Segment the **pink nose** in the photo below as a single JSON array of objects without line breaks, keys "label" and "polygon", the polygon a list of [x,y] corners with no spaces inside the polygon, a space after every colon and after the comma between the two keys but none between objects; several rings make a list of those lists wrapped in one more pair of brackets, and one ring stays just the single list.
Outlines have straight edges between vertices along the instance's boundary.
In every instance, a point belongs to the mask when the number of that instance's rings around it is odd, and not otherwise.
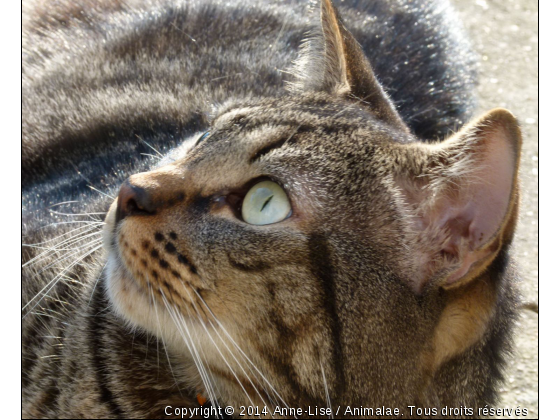
[{"label": "pink nose", "polygon": [[134,215],[151,215],[156,213],[157,208],[149,192],[144,188],[133,185],[127,180],[121,186],[118,197],[116,219],[117,223],[127,217]]}]

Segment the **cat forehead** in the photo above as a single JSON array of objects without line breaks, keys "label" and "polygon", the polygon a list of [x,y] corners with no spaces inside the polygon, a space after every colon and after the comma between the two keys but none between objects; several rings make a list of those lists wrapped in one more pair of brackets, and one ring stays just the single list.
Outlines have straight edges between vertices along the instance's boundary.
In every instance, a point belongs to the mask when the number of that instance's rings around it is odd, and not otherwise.
[{"label": "cat forehead", "polygon": [[[326,143],[333,141],[339,144],[348,141],[354,142],[358,137],[363,141],[378,142],[389,144],[394,142],[401,143],[408,143],[414,140],[407,134],[396,130],[375,118],[372,114],[358,105],[322,94],[315,94],[299,97],[275,98],[261,100],[257,102],[232,104],[224,106],[216,112],[212,125],[213,130],[240,134],[245,141],[262,143],[267,141],[265,137],[270,137],[270,141],[274,141],[276,136],[290,136],[307,134],[308,140],[320,136],[317,140]],[[250,136],[250,132],[258,132],[258,136]]]},{"label": "cat forehead", "polygon": [[311,122],[316,123],[338,121],[342,122],[351,120],[355,124],[375,121],[373,115],[354,103],[345,101],[331,96],[318,93],[303,95],[287,95],[283,97],[266,98],[245,102],[237,102],[227,103],[218,108],[215,113],[214,125],[218,126],[232,124],[247,123],[273,117],[288,121]]}]

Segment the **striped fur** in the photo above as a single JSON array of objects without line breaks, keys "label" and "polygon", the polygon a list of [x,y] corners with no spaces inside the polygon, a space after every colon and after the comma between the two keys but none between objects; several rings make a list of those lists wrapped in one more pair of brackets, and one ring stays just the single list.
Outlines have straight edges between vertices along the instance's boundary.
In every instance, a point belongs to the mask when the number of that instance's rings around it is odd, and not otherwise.
[{"label": "striped fur", "polygon": [[[328,0],[309,13],[305,2],[244,2],[146,0],[134,1],[26,3],[24,19],[23,280],[23,417],[153,418],[166,416],[166,407],[198,409],[197,394],[220,406],[296,407],[318,406],[397,407],[409,418],[408,404],[420,407],[481,407],[494,401],[516,314],[515,273],[507,252],[514,233],[518,199],[517,168],[521,138],[514,117],[499,109],[455,132],[472,117],[474,75],[472,57],[445,2],[389,1],[341,3],[339,13]],[[499,151],[504,157],[504,169],[495,175],[507,189],[490,234],[467,249],[460,217],[448,223],[441,208],[459,208],[489,183],[477,184],[480,171]],[[273,179],[286,190],[292,206],[291,216],[279,223],[259,227],[245,223],[239,213],[239,201],[256,180]],[[117,194],[123,181],[148,193],[156,209],[152,213],[117,219]],[[307,45],[295,68],[291,65],[307,36]]]}]

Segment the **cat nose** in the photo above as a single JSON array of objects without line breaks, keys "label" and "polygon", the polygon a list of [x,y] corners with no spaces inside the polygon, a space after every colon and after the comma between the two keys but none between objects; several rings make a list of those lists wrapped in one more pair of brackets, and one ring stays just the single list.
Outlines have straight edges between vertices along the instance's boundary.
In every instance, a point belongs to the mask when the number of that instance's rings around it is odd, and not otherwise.
[{"label": "cat nose", "polygon": [[153,199],[150,193],[147,189],[131,184],[129,180],[126,180],[121,186],[118,197],[116,217],[116,223],[131,215],[150,215],[156,213],[157,208]]}]

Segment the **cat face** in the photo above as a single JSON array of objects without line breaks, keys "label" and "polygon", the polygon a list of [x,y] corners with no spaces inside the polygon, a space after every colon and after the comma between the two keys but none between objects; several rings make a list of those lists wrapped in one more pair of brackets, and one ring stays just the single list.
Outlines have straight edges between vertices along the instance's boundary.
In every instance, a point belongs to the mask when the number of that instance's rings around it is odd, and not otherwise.
[{"label": "cat face", "polygon": [[[379,290],[391,275],[386,263],[392,250],[404,249],[399,238],[399,218],[392,201],[387,182],[388,172],[376,160],[387,159],[383,151],[392,144],[410,142],[410,136],[387,125],[356,105],[318,94],[275,101],[266,100],[227,107],[218,114],[204,139],[173,163],[151,172],[132,176],[107,216],[107,240],[110,248],[109,291],[120,312],[134,324],[147,328],[179,347],[185,348],[177,326],[178,319],[205,334],[202,322],[215,334],[210,325],[219,320],[243,344],[244,350],[282,382],[294,380],[311,394],[323,393],[322,369],[335,378],[346,331],[352,331],[370,308],[356,305],[357,295],[370,297],[373,311]],[[286,194],[290,209],[288,216],[274,223],[259,225],[246,221],[241,209],[252,186],[267,181],[279,186]],[[226,374],[229,370],[217,353],[212,366]],[[354,308],[342,320],[338,315],[341,308]],[[294,378],[284,378],[289,371]]]},{"label": "cat face", "polygon": [[[282,98],[251,100],[222,107],[194,148],[181,148],[171,163],[150,172],[134,175],[124,184],[106,219],[105,242],[109,253],[106,285],[115,309],[134,326],[146,328],[199,367],[204,363],[214,384],[229,403],[247,404],[281,397],[293,406],[325,402],[326,393],[351,405],[379,401],[397,406],[415,401],[427,392],[436,372],[481,340],[490,325],[498,298],[497,285],[486,277],[495,274],[494,261],[512,239],[517,203],[516,177],[521,139],[514,119],[506,110],[493,111],[439,145],[420,144],[408,130],[378,84],[356,41],[347,33],[328,0],[321,4],[326,53],[294,92]],[[259,187],[265,194],[250,203]],[[476,373],[476,365],[464,375]]]}]

